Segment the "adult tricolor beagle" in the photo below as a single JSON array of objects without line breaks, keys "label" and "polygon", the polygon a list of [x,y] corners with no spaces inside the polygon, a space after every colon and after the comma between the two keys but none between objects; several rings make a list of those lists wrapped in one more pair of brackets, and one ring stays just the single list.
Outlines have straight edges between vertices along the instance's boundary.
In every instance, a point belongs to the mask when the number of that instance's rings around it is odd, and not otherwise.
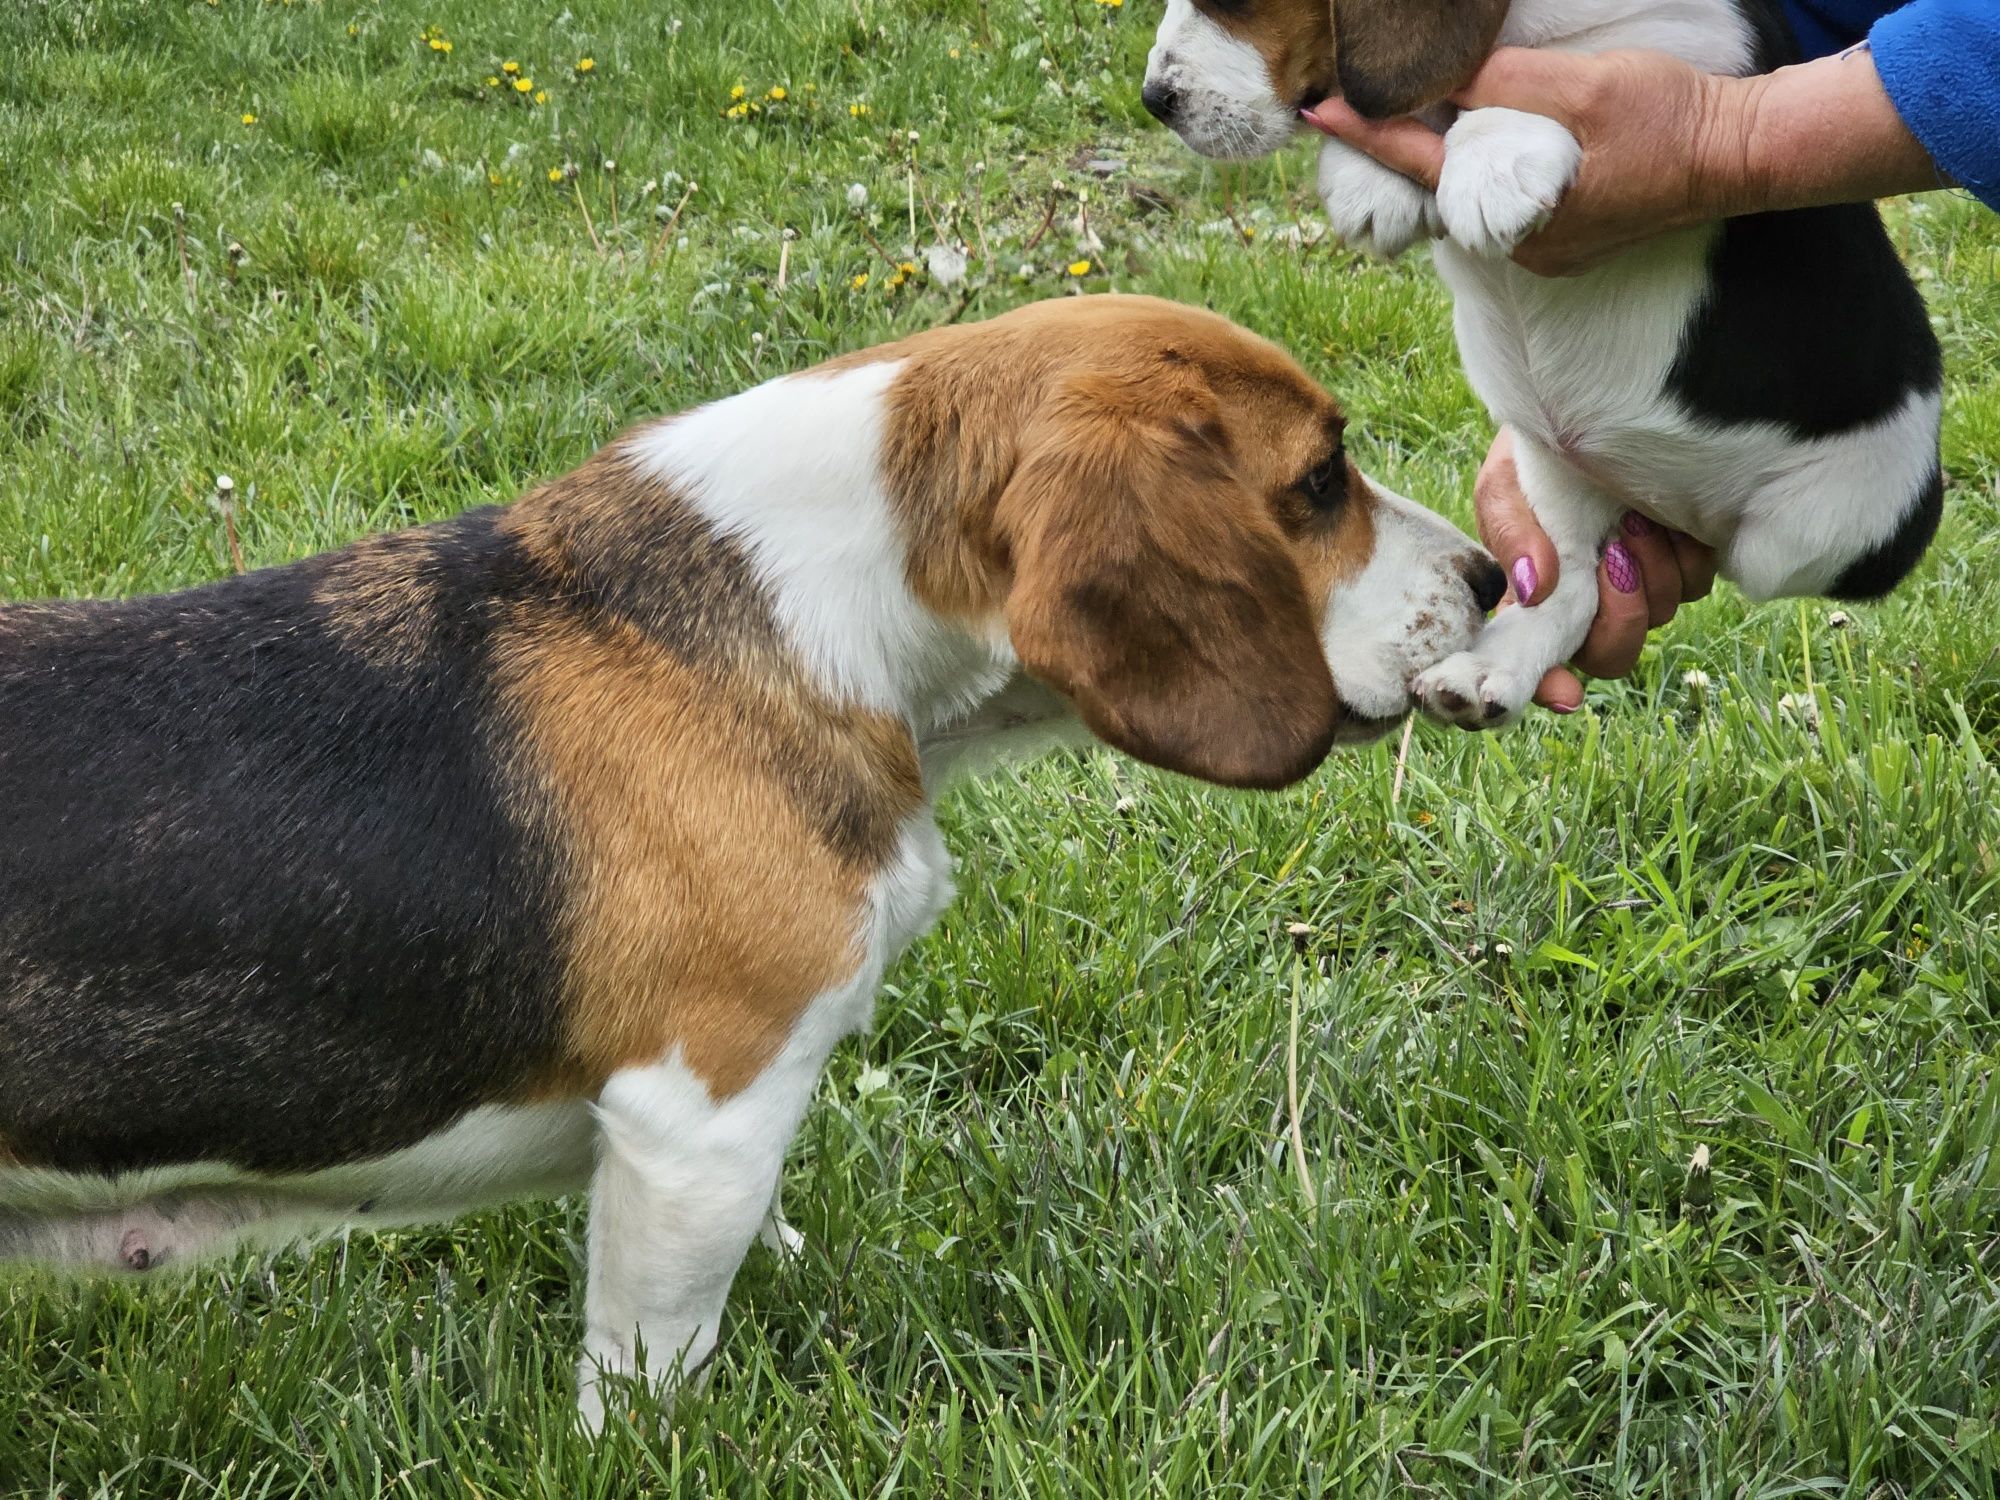
[{"label": "adult tricolor beagle", "polygon": [[866,1023],[883,965],[937,916],[952,888],[931,802],[955,762],[1048,740],[1074,721],[1140,759],[1231,787],[1279,787],[1309,773],[1335,743],[1367,741],[1406,712],[1415,674],[1468,642],[1504,587],[1496,565],[1449,525],[1369,483],[1348,461],[1336,405],[1279,349],[1211,314],[1142,297],[1061,299],[853,355],[627,433],[575,471],[517,501],[171,596],[0,608],[0,1254],[140,1272],[243,1237],[290,1237],[318,1223],[428,1220],[509,1195],[592,1188],[583,1411],[597,1417],[599,1372],[672,1377],[709,1353],[733,1272],[773,1206],[783,1156],[833,1044]]},{"label": "adult tricolor beagle", "polygon": [[1547,219],[1579,170],[1580,143],[1550,118],[1497,107],[1458,113],[1439,105],[1500,44],[1588,52],[1627,48],[1664,50],[1714,75],[1761,74],[1796,58],[1778,0],[1169,0],[1148,65],[1144,102],[1198,151],[1217,156],[1264,155],[1291,139],[1301,109],[1339,92],[1364,115],[1417,113],[1448,133],[1436,196],[1340,142],[1323,145],[1318,184],[1336,231],[1352,245],[1387,256],[1436,236],[1435,264],[1454,294],[1458,342],[1470,382],[1499,422],[1513,426],[1522,486],[1559,555],[1560,579],[1539,606],[1502,610],[1471,649],[1432,667],[1416,685],[1427,708],[1474,729],[1517,717],[1544,673],[1581,646],[1595,609],[1597,556],[1629,508],[1715,547],[1721,571],[1754,599],[1803,593],[1864,600],[1891,590],[1921,558],[1941,518],[1941,357],[1924,306],[1870,204],[1754,215],[1667,234],[1580,276],[1543,280],[1510,262],[1509,253]]}]

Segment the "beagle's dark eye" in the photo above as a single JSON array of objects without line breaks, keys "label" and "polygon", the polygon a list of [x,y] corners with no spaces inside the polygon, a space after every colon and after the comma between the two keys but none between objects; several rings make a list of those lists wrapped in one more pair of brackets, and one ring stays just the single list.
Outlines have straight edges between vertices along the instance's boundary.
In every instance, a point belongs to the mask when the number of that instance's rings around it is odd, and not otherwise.
[{"label": "beagle's dark eye", "polygon": [[1299,482],[1298,487],[1310,505],[1316,510],[1326,511],[1337,507],[1345,497],[1346,466],[1344,452],[1337,449],[1313,469]]}]

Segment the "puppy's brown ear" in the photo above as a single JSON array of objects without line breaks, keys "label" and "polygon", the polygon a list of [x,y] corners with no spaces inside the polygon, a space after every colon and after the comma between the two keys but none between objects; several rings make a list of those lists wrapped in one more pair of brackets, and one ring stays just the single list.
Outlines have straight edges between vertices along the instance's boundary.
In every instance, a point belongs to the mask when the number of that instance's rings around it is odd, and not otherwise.
[{"label": "puppy's brown ear", "polygon": [[1470,79],[1493,49],[1510,0],[1331,0],[1336,70],[1342,96],[1361,115],[1377,119],[1409,114],[1446,98]]},{"label": "puppy's brown ear", "polygon": [[1004,615],[1023,667],[1070,699],[1095,735],[1140,760],[1213,783],[1246,788],[1284,787],[1309,773],[1327,755],[1342,711],[1299,570],[1268,508],[1235,479],[1215,428],[1199,410],[1142,414],[1130,391],[1104,378],[1074,380],[1025,433],[1021,461],[996,506],[996,529],[1014,569]]}]

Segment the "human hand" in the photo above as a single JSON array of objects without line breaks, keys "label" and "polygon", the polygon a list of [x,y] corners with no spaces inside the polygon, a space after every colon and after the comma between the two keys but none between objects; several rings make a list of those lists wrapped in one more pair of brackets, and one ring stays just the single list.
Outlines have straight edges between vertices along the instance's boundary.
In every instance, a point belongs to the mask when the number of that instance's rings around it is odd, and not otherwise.
[{"label": "human hand", "polygon": [[[1681,604],[1707,596],[1715,575],[1713,550],[1682,533],[1667,530],[1636,512],[1627,512],[1598,569],[1599,608],[1573,666],[1594,677],[1626,676],[1636,663],[1648,632],[1671,619]],[[1538,523],[1520,485],[1511,430],[1502,427],[1475,482],[1475,514],[1482,541],[1507,572],[1511,587],[1501,606],[1541,603],[1555,587],[1559,566],[1555,548]],[[1534,701],[1558,713],[1571,713],[1582,704],[1583,687],[1575,672],[1558,667],[1545,674]]]},{"label": "human hand", "polygon": [[[1937,169],[1896,112],[1866,48],[1749,78],[1716,78],[1662,52],[1620,51],[1591,55],[1502,47],[1451,101],[1462,108],[1506,107],[1551,117],[1575,135],[1585,154],[1577,176],[1544,228],[1518,245],[1513,259],[1538,274],[1575,274],[1661,232],[1734,215],[1892,196],[1943,185]],[[1337,97],[1305,113],[1306,122],[1435,190],[1445,151],[1444,138],[1414,118],[1368,121]]]},{"label": "human hand", "polygon": [[[1466,110],[1495,105],[1546,116],[1565,126],[1585,149],[1580,170],[1546,227],[1524,240],[1513,256],[1523,267],[1544,275],[1574,274],[1654,235],[1715,216],[1699,169],[1706,139],[1723,113],[1716,97],[1721,81],[1661,52],[1628,51],[1585,55],[1503,47],[1451,102]],[[1414,118],[1368,121],[1337,97],[1307,112],[1308,123],[1435,190],[1445,155],[1444,138]]]}]

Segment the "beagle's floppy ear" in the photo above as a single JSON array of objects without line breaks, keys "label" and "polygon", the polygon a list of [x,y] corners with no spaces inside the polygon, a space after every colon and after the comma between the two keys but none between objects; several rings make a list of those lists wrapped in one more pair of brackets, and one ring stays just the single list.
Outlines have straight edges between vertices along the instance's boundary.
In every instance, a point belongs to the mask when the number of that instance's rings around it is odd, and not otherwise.
[{"label": "beagle's floppy ear", "polygon": [[1342,96],[1360,115],[1377,119],[1409,114],[1440,101],[1467,82],[1492,51],[1509,7],[1509,0],[1331,0],[1336,70]]},{"label": "beagle's floppy ear", "polygon": [[1097,737],[1145,762],[1232,788],[1278,788],[1303,778],[1328,754],[1342,711],[1300,572],[1269,509],[1233,476],[1214,424],[1200,411],[1142,413],[1145,397],[1103,377],[1072,380],[1024,435],[1021,460],[997,503],[994,523],[1014,569],[1004,617],[1025,670],[1065,695]]}]

